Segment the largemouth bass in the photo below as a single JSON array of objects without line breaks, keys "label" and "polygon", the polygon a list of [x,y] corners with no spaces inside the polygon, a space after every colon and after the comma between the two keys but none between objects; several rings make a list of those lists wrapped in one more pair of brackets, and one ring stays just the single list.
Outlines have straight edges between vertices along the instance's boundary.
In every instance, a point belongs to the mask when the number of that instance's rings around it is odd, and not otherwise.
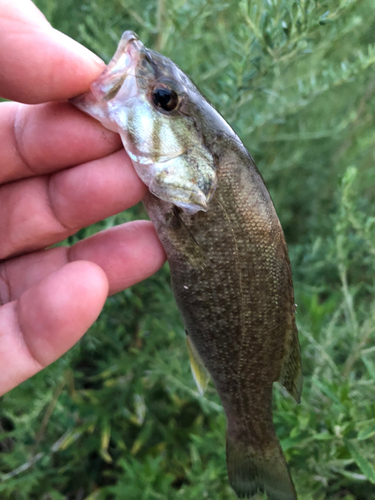
[{"label": "largemouth bass", "polygon": [[296,493],[272,422],[272,382],[279,381],[299,403],[302,385],[299,341],[295,320],[295,307],[290,264],[283,232],[270,196],[251,156],[232,129],[187,77],[171,60],[145,47],[133,32],[127,31],[123,35],[115,55],[103,73],[90,87],[90,91],[74,99],[74,104],[112,130],[118,132],[139,176],[150,189],[144,203],[167,254],[171,271],[173,292],[185,324],[192,370],[199,389],[203,391],[210,373],[219,394],[227,419],[227,465],[230,484],[239,498],[249,498],[259,491],[267,493],[271,500],[296,500]]}]

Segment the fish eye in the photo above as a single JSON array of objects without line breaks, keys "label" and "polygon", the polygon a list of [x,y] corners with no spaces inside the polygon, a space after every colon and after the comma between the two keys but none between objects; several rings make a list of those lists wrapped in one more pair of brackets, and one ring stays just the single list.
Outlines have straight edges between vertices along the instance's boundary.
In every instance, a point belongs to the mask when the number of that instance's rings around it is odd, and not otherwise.
[{"label": "fish eye", "polygon": [[177,108],[179,99],[178,100],[178,95],[174,90],[163,84],[157,84],[152,91],[152,100],[156,108],[160,108],[164,110],[169,112],[174,110]]}]

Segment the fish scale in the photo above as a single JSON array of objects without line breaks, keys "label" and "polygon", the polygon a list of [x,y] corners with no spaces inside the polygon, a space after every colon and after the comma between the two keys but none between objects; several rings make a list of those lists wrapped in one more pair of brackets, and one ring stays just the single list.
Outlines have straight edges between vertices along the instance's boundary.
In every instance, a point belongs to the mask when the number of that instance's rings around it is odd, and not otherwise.
[{"label": "fish scale", "polygon": [[270,500],[296,500],[296,494],[272,421],[272,383],[279,380],[298,402],[300,398],[302,379],[291,270],[284,235],[270,196],[252,158],[236,134],[212,106],[204,98],[183,72],[169,59],[145,48],[133,32],[125,32],[114,57],[105,71],[92,85],[93,90],[73,100],[74,104],[112,129],[118,131],[140,177],[150,187],[144,203],[166,252],[170,266],[173,291],[186,328],[188,349],[194,377],[201,392],[205,389],[209,374],[215,384],[227,418],[226,452],[229,481],[239,498],[250,498],[259,491],[266,492]]}]

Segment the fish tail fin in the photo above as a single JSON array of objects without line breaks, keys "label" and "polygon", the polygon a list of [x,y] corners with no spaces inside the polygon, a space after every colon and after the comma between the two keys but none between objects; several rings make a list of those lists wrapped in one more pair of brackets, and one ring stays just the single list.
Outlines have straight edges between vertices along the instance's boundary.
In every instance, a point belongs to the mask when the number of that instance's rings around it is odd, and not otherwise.
[{"label": "fish tail fin", "polygon": [[258,492],[263,492],[267,493],[269,500],[297,500],[295,489],[281,448],[276,438],[270,444],[265,451],[254,447],[250,445],[245,445],[242,440],[232,438],[227,431],[226,449],[227,463],[229,481],[232,488],[240,499],[249,499]]}]

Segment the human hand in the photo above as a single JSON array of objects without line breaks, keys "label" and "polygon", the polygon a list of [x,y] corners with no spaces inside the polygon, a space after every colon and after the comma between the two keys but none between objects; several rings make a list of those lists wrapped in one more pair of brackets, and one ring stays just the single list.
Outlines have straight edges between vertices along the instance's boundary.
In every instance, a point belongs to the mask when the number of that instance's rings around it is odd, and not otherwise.
[{"label": "human hand", "polygon": [[98,316],[108,295],[115,293],[153,274],[164,263],[165,255],[151,223],[147,221],[135,221],[100,233],[71,247],[45,248],[64,239],[81,228],[126,209],[141,200],[146,191],[121,145],[119,137],[73,107],[70,103],[61,101],[86,91],[89,85],[102,71],[104,63],[81,45],[53,29],[30,0],[0,0],[0,96],[27,104],[7,102],[0,105],[0,394],[6,392],[54,361],[76,343]]}]

